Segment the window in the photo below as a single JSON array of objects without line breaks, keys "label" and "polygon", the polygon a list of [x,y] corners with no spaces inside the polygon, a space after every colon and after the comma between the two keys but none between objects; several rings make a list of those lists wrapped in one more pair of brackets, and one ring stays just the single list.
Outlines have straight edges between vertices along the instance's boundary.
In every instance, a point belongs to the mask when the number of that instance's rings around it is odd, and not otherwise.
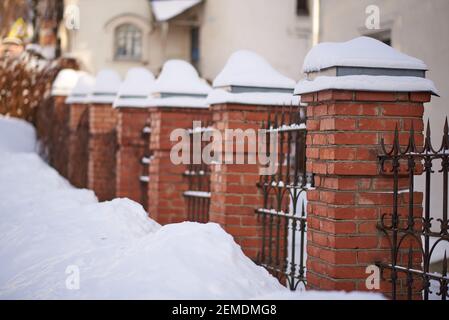
[{"label": "window", "polygon": [[124,24],[117,27],[115,33],[115,52],[114,57],[118,60],[141,60],[142,56],[142,33],[140,29],[135,26],[131,24]]},{"label": "window", "polygon": [[199,28],[194,26],[191,30],[191,60],[193,65],[197,67],[200,59],[199,39]]},{"label": "window", "polygon": [[299,16],[308,16],[309,14],[309,9],[308,0],[296,0],[296,14]]}]

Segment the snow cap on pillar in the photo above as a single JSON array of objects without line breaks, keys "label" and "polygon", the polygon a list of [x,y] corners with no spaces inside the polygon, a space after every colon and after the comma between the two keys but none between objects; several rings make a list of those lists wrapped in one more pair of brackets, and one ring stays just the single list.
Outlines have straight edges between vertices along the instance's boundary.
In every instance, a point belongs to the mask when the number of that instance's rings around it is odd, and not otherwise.
[{"label": "snow cap on pillar", "polygon": [[262,57],[252,51],[244,50],[239,50],[231,55],[222,71],[218,74],[213,83],[214,90],[209,95],[208,100],[208,104],[233,103],[267,105],[289,105],[294,102],[292,97],[295,81],[283,75],[276,70]]},{"label": "snow cap on pillar", "polygon": [[137,68],[132,68],[128,71],[125,79],[121,85],[116,99],[114,103],[114,107],[144,107],[148,106],[148,98],[154,89],[155,78],[152,72],[145,68],[139,67],[135,67]]},{"label": "snow cap on pillar", "polygon": [[58,74],[52,85],[51,94],[53,96],[68,96],[72,90],[75,86],[78,80],[80,75],[78,71],[71,69],[62,69]]},{"label": "snow cap on pillar", "polygon": [[148,102],[150,106],[183,107],[207,107],[206,98],[211,89],[205,80],[200,78],[198,73],[192,65],[182,60],[169,60],[164,65],[161,72],[154,85],[153,92]]},{"label": "snow cap on pillar", "polygon": [[71,90],[70,94],[66,100],[66,104],[71,104],[76,103],[83,104],[87,103],[87,99],[89,95],[92,91],[94,87],[95,83],[95,78],[91,75],[85,72],[81,71],[79,78],[76,84],[72,90]]},{"label": "snow cap on pillar", "polygon": [[113,103],[120,88],[121,82],[120,76],[114,70],[108,69],[104,69],[99,71],[96,77],[95,84],[94,88],[88,99],[90,103],[111,104]]},{"label": "snow cap on pillar", "polygon": [[368,37],[360,37],[341,43],[320,43],[311,49],[304,60],[303,71],[306,75],[305,79],[299,81],[295,88],[295,94],[297,95],[331,89],[342,90],[382,91],[399,92],[430,92],[437,95],[437,90],[431,80],[425,78],[427,67],[423,61],[400,52],[378,40]]}]

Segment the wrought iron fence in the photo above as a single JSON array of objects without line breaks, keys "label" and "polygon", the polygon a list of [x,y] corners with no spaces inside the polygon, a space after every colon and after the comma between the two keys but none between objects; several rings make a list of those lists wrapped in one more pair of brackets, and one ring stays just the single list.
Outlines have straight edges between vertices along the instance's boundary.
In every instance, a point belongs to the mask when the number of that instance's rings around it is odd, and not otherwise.
[{"label": "wrought iron fence", "polygon": [[141,174],[139,178],[141,185],[141,203],[145,210],[148,210],[148,187],[150,172],[150,167],[151,161],[153,157],[150,147],[151,133],[151,128],[149,124],[148,124],[143,127],[142,132],[142,138],[145,142],[144,153],[141,160],[142,168]]},{"label": "wrought iron fence", "polygon": [[[448,286],[449,282],[446,252],[438,258],[436,253],[445,245],[449,248],[448,221],[448,182],[449,160],[449,136],[448,123],[446,118],[441,146],[437,150],[432,147],[430,127],[428,121],[423,147],[418,146],[415,142],[415,132],[412,126],[407,147],[401,148],[399,140],[399,133],[396,127],[393,144],[389,151],[382,140],[383,154],[379,157],[383,173],[393,176],[393,201],[392,213],[384,213],[377,227],[384,232],[390,245],[391,255],[390,261],[378,263],[382,271],[383,278],[391,283],[392,299],[423,299],[427,300],[431,298],[445,300],[449,297],[448,292]],[[435,217],[436,212],[432,212],[430,196],[432,192],[442,192],[442,214],[440,218]],[[415,182],[415,174],[424,174],[424,208],[416,191]],[[441,190],[431,190],[431,178],[442,179]],[[442,178],[436,177],[435,173],[440,173]]]},{"label": "wrought iron fence", "polygon": [[[259,264],[263,266],[292,290],[296,290],[299,284],[305,284],[306,278],[306,218],[305,191],[313,185],[313,176],[306,173],[306,109],[302,106],[291,106],[270,113],[266,122],[261,126],[267,135],[266,141],[267,145],[266,150],[270,150],[270,145],[276,143],[278,147],[278,161],[276,174],[270,175],[261,175],[257,185],[261,189],[263,196],[263,207],[256,210],[262,229],[261,249],[257,259]],[[276,137],[277,141],[270,141],[272,132],[277,133]]]},{"label": "wrought iron fence", "polygon": [[[189,164],[184,174],[188,181],[188,190],[183,194],[186,200],[187,218],[190,221],[205,223],[209,222],[210,195],[210,166],[202,161],[198,164],[194,163],[194,135],[198,135],[200,136],[207,131],[212,129],[208,126],[204,127],[198,128],[189,131],[190,155]],[[201,153],[207,142],[201,141]]]}]

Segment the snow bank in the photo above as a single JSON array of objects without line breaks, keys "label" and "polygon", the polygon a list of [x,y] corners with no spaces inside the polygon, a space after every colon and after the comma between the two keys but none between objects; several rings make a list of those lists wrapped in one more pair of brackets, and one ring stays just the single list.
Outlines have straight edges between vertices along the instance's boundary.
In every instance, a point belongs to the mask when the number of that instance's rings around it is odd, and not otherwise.
[{"label": "snow bank", "polygon": [[283,75],[274,69],[264,58],[253,52],[245,50],[239,50],[231,55],[223,69],[214,80],[213,83],[214,88],[230,86],[242,86],[251,87],[272,88],[293,89],[295,85],[295,81]]},{"label": "snow bank", "polygon": [[295,292],[283,290],[268,295],[260,296],[254,299],[261,300],[383,300],[387,299],[381,294],[368,292],[354,292],[332,291],[295,291]]},{"label": "snow bank", "polygon": [[368,37],[359,37],[349,41],[340,43],[321,43],[312,48],[306,56],[303,66],[303,73],[312,72],[335,66],[346,66],[363,67],[384,68],[413,69],[420,70],[427,70],[427,66],[420,60],[397,51],[391,47],[375,39]]},{"label": "snow bank", "polygon": [[144,68],[132,68],[128,70],[126,77],[124,81],[121,85],[118,95],[114,103],[114,107],[142,107],[146,106],[148,97],[152,92],[155,80],[154,75],[148,70]]},{"label": "snow bank", "polygon": [[65,102],[68,104],[75,103],[80,103],[82,104],[87,102],[87,98],[92,91],[95,85],[95,78],[92,76],[84,72],[81,72],[78,80],[74,88],[73,88]]},{"label": "snow bank", "polygon": [[35,130],[33,126],[27,122],[23,120],[15,118],[11,118],[0,115],[0,151],[17,152],[33,152],[36,147],[36,134]]},{"label": "snow bank", "polygon": [[154,0],[156,1],[151,1],[152,11],[157,21],[165,21],[175,17],[179,15],[194,6],[200,3],[203,0]]},{"label": "snow bank", "polygon": [[120,88],[121,82],[120,76],[115,71],[108,69],[104,69],[99,71],[96,77],[95,85],[93,90],[91,94],[88,98],[88,101],[92,103],[113,103],[118,92]]},{"label": "snow bank", "polygon": [[[54,170],[41,160],[36,153],[15,153],[7,149],[0,150],[0,262],[0,299],[212,299],[287,298],[291,299],[311,297],[315,299],[340,298],[378,298],[379,295],[327,293],[292,294],[263,268],[256,265],[246,257],[230,235],[217,224],[201,224],[188,222],[168,225],[162,227],[149,218],[140,205],[128,199],[117,199],[107,202],[99,203],[93,192],[74,188]],[[0,145],[13,136],[22,134],[24,123],[14,120],[17,131],[7,129],[12,136],[0,135]],[[79,288],[73,287],[73,278],[79,273]],[[1,119],[0,128],[9,128],[8,120]]]},{"label": "snow bank", "polygon": [[[139,204],[126,199],[117,199],[110,202],[98,203],[92,191],[73,188],[35,154],[19,154],[2,152],[0,158],[0,274],[0,298],[7,299],[25,298],[30,299],[74,299],[91,298],[122,299],[129,298],[144,299],[169,298],[174,299],[249,298],[285,289],[264,269],[255,265],[241,250],[224,230],[216,224],[181,223],[161,227],[149,218]],[[80,290],[70,290],[66,289],[66,268],[76,266],[80,273]]]},{"label": "snow bank", "polygon": [[379,76],[357,75],[351,76],[332,77],[328,76],[319,76],[313,80],[303,79],[296,85],[294,93],[299,94],[314,92],[330,89],[352,90],[375,91],[409,92],[431,92],[434,94],[438,95],[438,91],[432,81],[428,79],[416,77],[390,76]]},{"label": "snow bank", "polygon": [[51,96],[68,96],[77,83],[80,76],[79,72],[75,70],[71,69],[62,69],[58,74],[52,85]]}]

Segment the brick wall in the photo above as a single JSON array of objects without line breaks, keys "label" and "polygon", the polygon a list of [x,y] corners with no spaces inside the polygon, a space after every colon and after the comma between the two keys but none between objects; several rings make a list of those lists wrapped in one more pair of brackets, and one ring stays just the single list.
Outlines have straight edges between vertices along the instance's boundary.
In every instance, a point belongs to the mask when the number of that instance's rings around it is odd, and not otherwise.
[{"label": "brick wall", "polygon": [[94,191],[100,201],[112,200],[115,196],[116,192],[115,188],[116,152],[117,145],[116,136],[117,110],[110,105],[106,104],[93,104],[89,106],[89,131],[88,156],[88,188]]},{"label": "brick wall", "polygon": [[142,159],[146,152],[145,148],[147,144],[142,133],[143,128],[149,123],[149,112],[147,108],[118,108],[117,137],[118,144],[116,170],[116,193],[117,197],[126,197],[140,203],[143,198],[143,192],[147,192],[147,188],[143,188],[140,178],[143,172]]},{"label": "brick wall", "polygon": [[180,128],[192,128],[192,121],[202,121],[203,124],[208,123],[210,119],[210,113],[208,109],[192,108],[158,107],[150,108],[151,130],[150,150],[152,157],[149,169],[148,198],[148,210],[151,217],[161,224],[173,223],[187,220],[186,203],[183,194],[188,188],[187,181],[183,174],[187,168],[183,165],[174,165],[170,159],[170,151],[175,142],[170,142],[170,135],[173,130]]},{"label": "brick wall", "polygon": [[70,111],[69,122],[68,157],[68,179],[75,187],[82,188],[87,188],[88,147],[89,141],[89,114],[88,105],[84,104],[71,104],[68,106]]},{"label": "brick wall", "polygon": [[[382,136],[387,144],[392,144],[395,127],[398,126],[401,145],[407,145],[410,127],[413,122],[416,134],[415,138],[418,146],[423,144],[423,102],[430,101],[430,93],[401,93],[346,91],[330,90],[302,95],[302,102],[308,103],[307,114],[307,170],[315,174],[315,189],[307,192],[308,203],[307,232],[308,246],[307,277],[309,287],[316,289],[355,290],[365,290],[366,266],[380,260],[389,259],[390,250],[386,238],[375,228],[382,214],[391,213],[393,200],[393,180],[391,176],[381,174],[377,156],[381,153],[379,147]],[[399,202],[401,214],[406,214],[408,179],[399,178],[399,187],[402,191]],[[422,193],[415,192],[416,215],[421,215]],[[383,283],[381,290],[388,292],[389,286]],[[413,248],[417,251],[420,244],[414,242]],[[408,242],[404,247],[408,253]],[[416,263],[420,263],[418,253]]]}]

